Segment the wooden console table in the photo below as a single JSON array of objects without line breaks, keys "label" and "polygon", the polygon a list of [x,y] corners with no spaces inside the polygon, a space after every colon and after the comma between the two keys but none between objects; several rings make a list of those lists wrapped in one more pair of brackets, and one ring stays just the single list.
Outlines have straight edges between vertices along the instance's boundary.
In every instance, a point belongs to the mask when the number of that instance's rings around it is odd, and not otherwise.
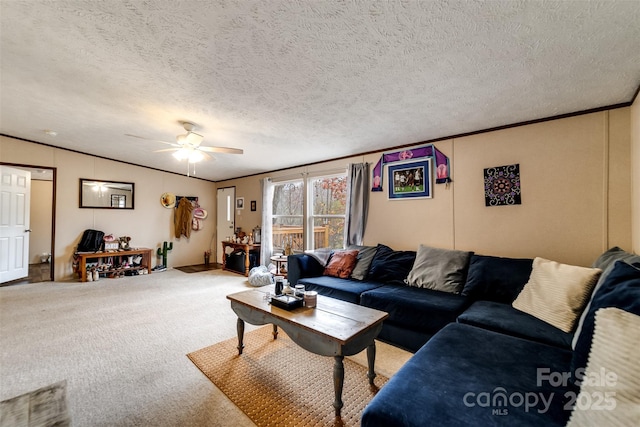
[{"label": "wooden console table", "polygon": [[110,270],[101,271],[101,273],[113,273],[121,271],[146,269],[148,274],[151,274],[151,261],[152,249],[144,248],[138,248],[136,249],[115,251],[109,252],[99,252],[79,253],[75,254],[78,258],[78,273],[80,276],[82,282],[87,282],[87,274],[86,267],[87,259],[98,259],[98,264],[101,264],[103,258],[114,257],[119,257],[117,258],[139,255],[143,256],[139,267],[123,268],[114,268]]},{"label": "wooden console table", "polygon": [[250,266],[250,251],[260,252],[260,244],[246,244],[223,241],[222,244],[222,249],[223,269],[229,271],[238,273],[242,274],[244,272],[226,268],[227,258],[226,248],[228,247],[232,248],[234,252],[239,251],[237,250],[244,251],[245,255],[245,269],[244,274],[247,278],[249,276]]}]

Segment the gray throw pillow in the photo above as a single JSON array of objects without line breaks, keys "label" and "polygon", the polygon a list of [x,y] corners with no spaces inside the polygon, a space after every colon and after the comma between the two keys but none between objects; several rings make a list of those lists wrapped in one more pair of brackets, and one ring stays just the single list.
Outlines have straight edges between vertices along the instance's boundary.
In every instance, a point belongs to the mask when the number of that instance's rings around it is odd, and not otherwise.
[{"label": "gray throw pillow", "polygon": [[473,252],[435,248],[423,245],[419,245],[414,265],[405,282],[410,286],[424,288],[458,294],[463,288],[470,258]]},{"label": "gray throw pillow", "polygon": [[358,250],[357,263],[351,274],[351,278],[358,280],[365,280],[372,260],[376,253],[377,246],[365,246],[351,245],[346,249],[353,250]]}]

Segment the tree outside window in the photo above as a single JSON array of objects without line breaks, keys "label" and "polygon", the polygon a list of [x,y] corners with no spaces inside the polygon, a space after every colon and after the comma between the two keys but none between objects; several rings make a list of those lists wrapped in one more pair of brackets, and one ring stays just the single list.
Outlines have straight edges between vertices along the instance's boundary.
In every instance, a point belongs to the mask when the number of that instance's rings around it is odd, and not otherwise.
[{"label": "tree outside window", "polygon": [[[299,180],[275,184],[272,213],[273,221],[273,247],[276,254],[285,252],[288,246],[294,252],[302,252],[309,247],[315,249],[325,247],[342,248],[344,244],[344,233],[346,206],[346,174],[308,178],[306,180]],[[304,207],[306,203],[308,207],[306,218]]]},{"label": "tree outside window", "polygon": [[312,246],[315,248],[325,247],[336,248],[343,248],[344,244],[344,233],[346,206],[346,175],[327,177],[313,178],[310,183],[312,206],[313,233]]}]

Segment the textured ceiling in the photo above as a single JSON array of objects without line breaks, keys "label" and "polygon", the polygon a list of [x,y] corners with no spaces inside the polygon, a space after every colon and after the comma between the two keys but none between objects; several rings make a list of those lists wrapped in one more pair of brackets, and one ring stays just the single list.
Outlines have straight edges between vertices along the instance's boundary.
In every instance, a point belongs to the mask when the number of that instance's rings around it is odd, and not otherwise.
[{"label": "textured ceiling", "polygon": [[[217,1],[163,0],[96,1],[92,0],[0,0],[0,133],[168,171],[186,173],[186,166],[165,152],[153,152],[168,147],[162,143],[125,136],[131,134],[172,142],[182,132],[181,121],[197,122],[205,144],[242,148],[244,155],[215,154],[216,160],[199,163],[195,175],[209,180],[220,180],[424,141],[447,136],[631,101],[640,83],[640,1],[423,1],[221,0]],[[56,138],[43,133],[46,128],[58,132]]]}]

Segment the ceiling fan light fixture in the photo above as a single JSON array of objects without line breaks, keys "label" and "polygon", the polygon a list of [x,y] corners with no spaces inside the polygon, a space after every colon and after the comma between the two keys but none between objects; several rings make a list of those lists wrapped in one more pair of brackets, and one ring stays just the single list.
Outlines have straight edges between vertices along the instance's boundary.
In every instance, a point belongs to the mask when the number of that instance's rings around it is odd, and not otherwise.
[{"label": "ceiling fan light fixture", "polygon": [[173,157],[178,160],[181,161],[186,159],[189,158],[190,153],[190,150],[186,148],[181,148],[172,153]]},{"label": "ceiling fan light fixture", "polygon": [[204,160],[204,155],[201,151],[197,150],[193,150],[189,153],[188,157],[188,161],[191,163],[196,163],[201,161]]},{"label": "ceiling fan light fixture", "polygon": [[190,163],[196,163],[204,160],[204,154],[200,151],[191,147],[184,147],[177,150],[171,155],[178,160],[181,161],[186,159]]}]

